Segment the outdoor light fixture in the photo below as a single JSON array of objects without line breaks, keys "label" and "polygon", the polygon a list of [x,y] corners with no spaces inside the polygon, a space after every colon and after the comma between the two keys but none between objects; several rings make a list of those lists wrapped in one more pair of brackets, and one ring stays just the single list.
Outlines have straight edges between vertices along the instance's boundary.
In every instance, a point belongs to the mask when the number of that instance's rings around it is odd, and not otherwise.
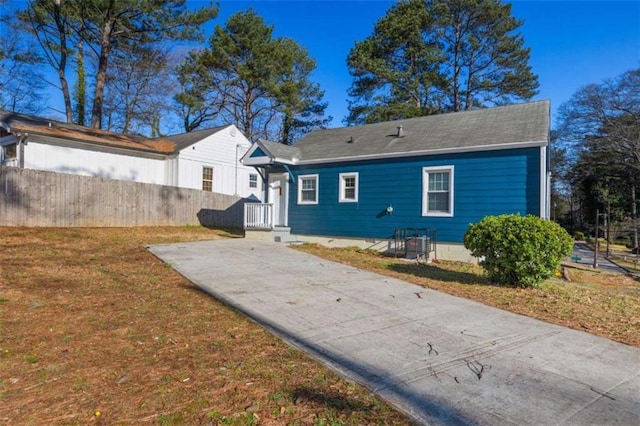
[{"label": "outdoor light fixture", "polygon": [[386,209],[386,213],[387,215],[391,215],[393,211],[393,208],[391,204],[389,204],[389,205]]}]

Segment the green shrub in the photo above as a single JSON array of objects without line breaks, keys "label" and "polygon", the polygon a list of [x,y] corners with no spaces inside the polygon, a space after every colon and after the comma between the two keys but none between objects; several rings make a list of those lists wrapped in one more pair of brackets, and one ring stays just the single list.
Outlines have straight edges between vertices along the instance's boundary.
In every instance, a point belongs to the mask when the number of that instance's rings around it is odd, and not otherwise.
[{"label": "green shrub", "polygon": [[561,260],[572,253],[573,241],[570,235],[556,223],[530,215],[523,217],[519,215],[503,215],[501,216],[489,216],[475,224],[471,224],[464,237],[464,245],[476,257],[481,258],[480,264],[487,273],[489,280],[497,284],[516,285],[528,287],[535,287],[550,276],[559,268]]},{"label": "green shrub", "polygon": [[625,237],[620,237],[614,241],[615,243],[616,244],[625,246],[628,248],[632,248],[632,241],[631,237],[627,236],[623,236]]},{"label": "green shrub", "polygon": [[574,234],[574,240],[579,241],[583,241],[585,240],[585,236],[583,232],[579,231],[576,231]]}]

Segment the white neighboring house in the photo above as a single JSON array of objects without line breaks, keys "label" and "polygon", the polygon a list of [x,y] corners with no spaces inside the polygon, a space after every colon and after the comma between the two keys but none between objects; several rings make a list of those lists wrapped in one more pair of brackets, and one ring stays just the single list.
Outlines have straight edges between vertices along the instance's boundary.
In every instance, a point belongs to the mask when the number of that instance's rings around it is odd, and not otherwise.
[{"label": "white neighboring house", "polygon": [[0,165],[55,172],[197,189],[250,198],[258,201],[263,199],[263,185],[261,175],[253,168],[242,165],[239,160],[252,145],[247,139],[233,124],[155,139],[124,135],[27,115],[0,110]]}]

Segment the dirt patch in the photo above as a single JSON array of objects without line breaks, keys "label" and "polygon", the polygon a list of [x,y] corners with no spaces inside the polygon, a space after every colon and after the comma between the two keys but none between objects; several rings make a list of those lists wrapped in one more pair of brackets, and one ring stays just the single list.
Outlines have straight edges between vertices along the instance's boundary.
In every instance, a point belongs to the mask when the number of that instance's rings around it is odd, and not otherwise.
[{"label": "dirt patch", "polygon": [[180,228],[74,229],[50,229],[0,228],[0,423],[5,424],[264,424],[408,424],[407,419],[373,396],[364,388],[343,380],[278,339],[240,314],[216,302],[147,251],[143,245],[233,237],[238,235],[197,227]]},{"label": "dirt patch", "polygon": [[461,262],[442,261],[430,264],[420,264],[382,255],[376,252],[352,248],[337,248],[331,249],[318,245],[308,244],[295,247],[301,250],[325,258],[394,277],[429,288],[480,302],[492,306],[552,323],[584,331],[634,346],[640,346],[640,282],[623,275],[585,269],[575,264],[566,264],[571,281],[555,278],[547,280],[539,288],[525,288],[496,286],[488,282],[479,266]]}]

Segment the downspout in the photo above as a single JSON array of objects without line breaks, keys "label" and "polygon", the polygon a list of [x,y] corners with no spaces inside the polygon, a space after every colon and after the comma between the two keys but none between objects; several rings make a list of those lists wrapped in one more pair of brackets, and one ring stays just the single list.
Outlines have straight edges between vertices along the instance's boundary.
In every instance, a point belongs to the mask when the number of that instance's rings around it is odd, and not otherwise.
[{"label": "downspout", "polygon": [[[261,186],[261,190],[263,197],[261,198],[263,198],[262,202],[264,203],[268,202],[267,179],[266,170],[262,169],[257,166],[253,166],[253,169],[254,168],[261,178],[262,182]],[[262,172],[264,171],[265,173]]]},{"label": "downspout", "polygon": [[28,136],[28,133],[19,133],[17,134],[18,138],[18,168],[23,169],[24,169],[24,146],[26,142],[25,142]]},{"label": "downspout", "polygon": [[236,144],[235,157],[235,190],[234,194],[238,196],[238,167],[239,157],[239,149],[241,146],[240,144]]}]

